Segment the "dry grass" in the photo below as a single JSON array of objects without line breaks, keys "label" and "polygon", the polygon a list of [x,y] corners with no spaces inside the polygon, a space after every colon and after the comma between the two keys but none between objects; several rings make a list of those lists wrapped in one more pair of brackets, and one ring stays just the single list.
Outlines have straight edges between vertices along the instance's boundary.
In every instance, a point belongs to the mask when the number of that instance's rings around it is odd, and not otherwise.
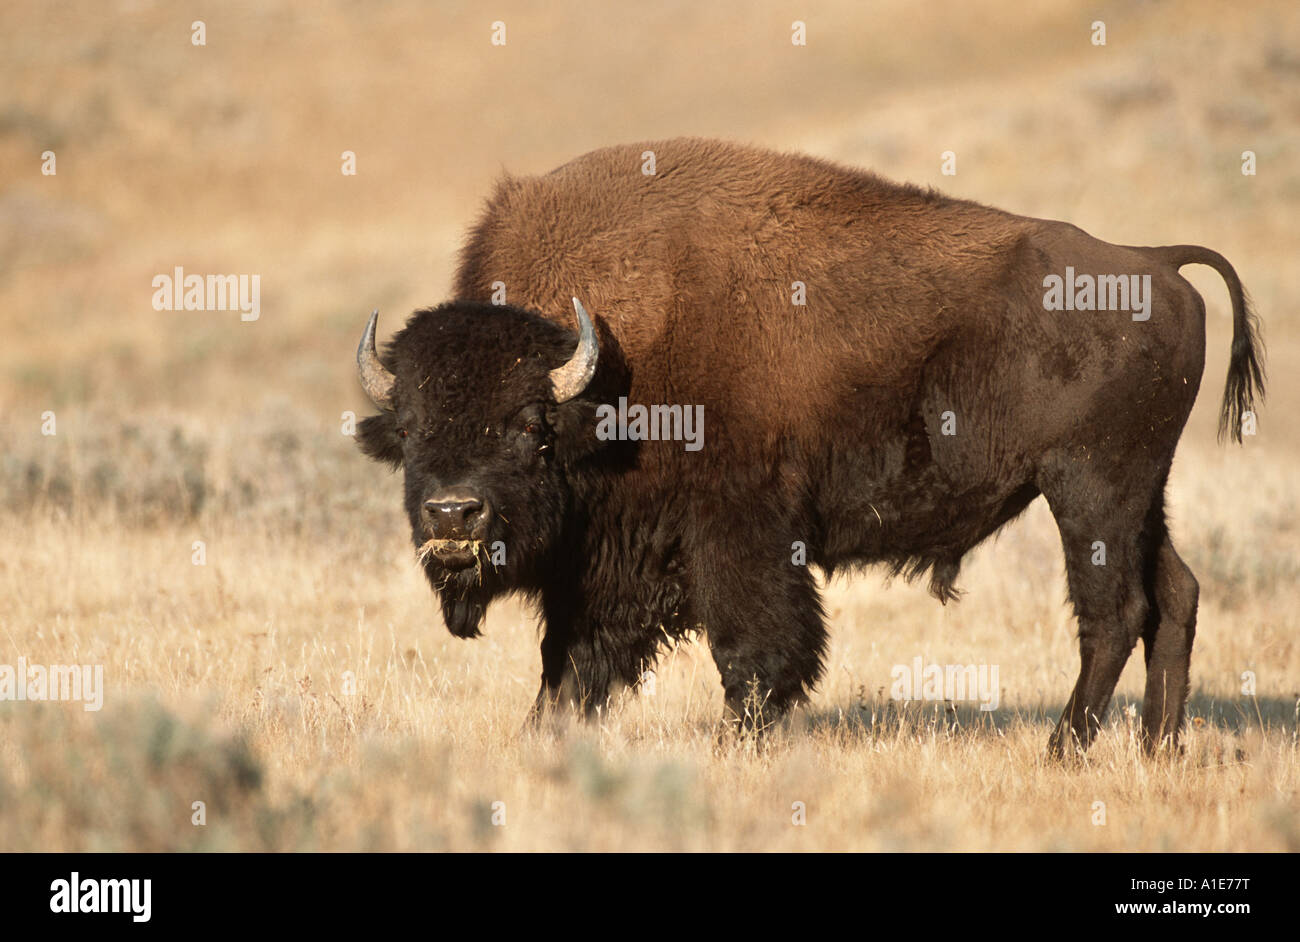
[{"label": "dry grass", "polygon": [[[190,9],[123,3],[112,21],[98,4],[17,4],[0,9],[0,326],[0,663],[103,663],[108,688],[99,714],[68,704],[0,703],[0,849],[1299,850],[1300,556],[1296,525],[1300,344],[1293,270],[1300,175],[1288,156],[1300,144],[1294,4],[1216,5],[957,4],[935,12],[901,0],[880,4],[805,3],[812,47],[792,50],[785,7],[652,5],[612,14],[563,5],[501,4],[511,43],[495,57],[473,6],[434,16],[418,3],[334,4],[302,22],[279,6],[227,4],[208,18],[209,46],[189,47]],[[1186,755],[1154,763],[1139,757],[1130,710],[1142,693],[1140,656],[1125,671],[1106,730],[1081,768],[1046,763],[1045,740],[1078,669],[1058,539],[1042,502],[967,562],[962,603],[940,608],[920,587],[865,577],[827,588],[833,628],[827,675],[814,700],[761,749],[715,741],[722,694],[705,646],[682,645],[660,665],[653,696],[628,697],[592,726],[521,733],[540,670],[533,616],[512,603],[493,608],[482,640],[449,638],[412,556],[395,478],[363,460],[339,427],[343,410],[364,411],[349,362],[364,313],[377,302],[393,314],[442,298],[459,233],[500,167],[539,172],[600,143],[697,132],[811,150],[1024,212],[1069,219],[1117,243],[1205,242],[1231,258],[1254,294],[1265,323],[1273,390],[1258,436],[1240,450],[1213,444],[1214,417],[1227,355],[1226,293],[1213,275],[1188,269],[1210,310],[1207,377],[1170,484],[1175,540],[1203,585]],[[263,318],[153,312],[149,278],[172,267],[262,274]],[[925,661],[998,664],[1002,689],[997,711],[889,701],[890,666]],[[1087,23],[1108,20],[1108,47],[1087,45]],[[939,177],[939,152],[958,151],[958,177]],[[358,151],[359,177],[337,173],[342,149]],[[1259,153],[1259,177],[1237,172],[1242,149]],[[39,153],[58,151],[58,177],[39,176]],[[43,411],[58,413],[58,435],[40,436]],[[191,826],[192,802],[207,802],[207,826]],[[1243,671],[1256,673],[1256,696],[1241,695]],[[194,540],[205,542],[206,565],[192,565]],[[805,803],[806,827],[792,824],[793,803]]]}]

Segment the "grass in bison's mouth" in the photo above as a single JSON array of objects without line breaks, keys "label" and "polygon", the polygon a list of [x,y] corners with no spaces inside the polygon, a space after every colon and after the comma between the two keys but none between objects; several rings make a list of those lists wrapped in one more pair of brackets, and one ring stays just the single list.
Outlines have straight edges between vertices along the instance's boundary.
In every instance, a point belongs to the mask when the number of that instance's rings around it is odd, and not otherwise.
[{"label": "grass in bison's mouth", "polygon": [[430,539],[417,548],[417,559],[423,566],[431,555],[437,558],[450,554],[461,555],[467,552],[472,553],[474,560],[474,573],[476,580],[482,583],[483,555],[487,552],[482,540]]}]

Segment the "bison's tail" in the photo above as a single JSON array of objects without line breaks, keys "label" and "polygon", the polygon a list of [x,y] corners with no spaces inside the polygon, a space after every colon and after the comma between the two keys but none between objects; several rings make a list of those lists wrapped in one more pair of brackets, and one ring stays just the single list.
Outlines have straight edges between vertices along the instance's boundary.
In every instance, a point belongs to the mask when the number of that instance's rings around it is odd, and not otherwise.
[{"label": "bison's tail", "polygon": [[1207,248],[1191,245],[1179,245],[1153,249],[1161,258],[1176,267],[1193,263],[1206,265],[1215,269],[1226,282],[1231,300],[1234,326],[1229,367],[1219,421],[1218,434],[1221,441],[1227,433],[1239,444],[1242,439],[1242,417],[1245,412],[1254,410],[1256,395],[1262,401],[1264,394],[1263,346],[1259,337],[1259,320],[1235,270],[1223,256]]}]

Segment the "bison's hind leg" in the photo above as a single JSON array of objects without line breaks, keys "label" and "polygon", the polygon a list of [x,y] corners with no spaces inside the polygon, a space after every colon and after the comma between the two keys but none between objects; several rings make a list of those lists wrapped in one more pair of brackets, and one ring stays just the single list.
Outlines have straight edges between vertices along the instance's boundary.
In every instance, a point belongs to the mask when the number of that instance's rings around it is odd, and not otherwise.
[{"label": "bison's hind leg", "polygon": [[1125,468],[1067,461],[1054,473],[1045,474],[1042,489],[1056,518],[1064,552],[1070,596],[1078,619],[1081,666],[1078,680],[1049,742],[1049,754],[1060,757],[1071,751],[1086,749],[1099,729],[1116,684],[1134,647],[1147,631],[1154,612],[1148,583],[1165,535],[1162,505],[1164,478],[1159,469],[1131,463]]},{"label": "bison's hind leg", "polygon": [[1190,658],[1195,632],[1199,587],[1194,575],[1177,553],[1166,532],[1148,579],[1148,593],[1154,603],[1154,610],[1143,636],[1146,667],[1146,679],[1142,717],[1144,749],[1150,754],[1163,747],[1175,749],[1182,724],[1189,685]]}]

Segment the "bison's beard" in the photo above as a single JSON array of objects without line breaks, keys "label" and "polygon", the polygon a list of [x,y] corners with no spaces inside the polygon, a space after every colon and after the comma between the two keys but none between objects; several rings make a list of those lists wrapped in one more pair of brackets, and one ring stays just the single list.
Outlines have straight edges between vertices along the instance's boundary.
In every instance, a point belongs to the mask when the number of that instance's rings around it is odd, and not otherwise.
[{"label": "bison's beard", "polygon": [[480,628],[486,609],[486,604],[471,592],[467,597],[457,598],[444,591],[440,595],[443,619],[450,633],[455,637],[468,639],[480,636]]},{"label": "bison's beard", "polygon": [[485,542],[476,540],[443,540],[429,539],[417,548],[417,558],[440,599],[444,622],[452,635],[462,638],[478,637],[487,605],[495,592],[492,586],[494,571],[487,565],[488,553]]}]

